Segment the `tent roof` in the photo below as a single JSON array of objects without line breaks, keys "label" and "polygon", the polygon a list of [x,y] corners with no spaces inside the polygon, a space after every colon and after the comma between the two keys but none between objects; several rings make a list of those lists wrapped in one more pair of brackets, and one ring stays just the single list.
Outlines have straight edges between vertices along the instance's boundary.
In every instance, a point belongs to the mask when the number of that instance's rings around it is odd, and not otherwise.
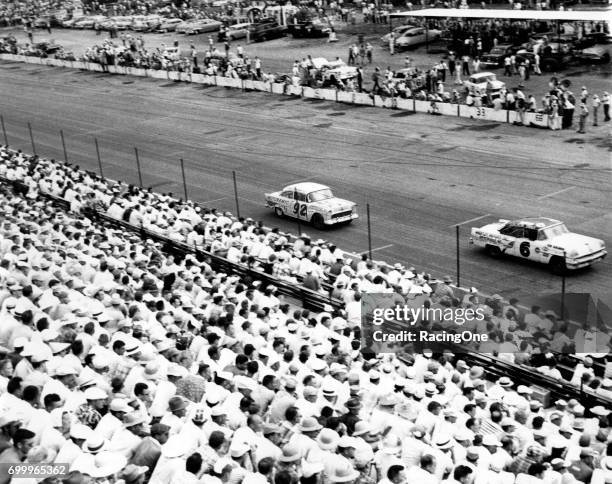
[{"label": "tent roof", "polygon": [[526,10],[477,9],[458,9],[430,8],[420,10],[400,12],[389,14],[394,18],[405,17],[452,18],[471,18],[494,19],[527,20],[558,21],[610,21],[612,14],[612,10],[590,11],[582,10],[578,11]]}]

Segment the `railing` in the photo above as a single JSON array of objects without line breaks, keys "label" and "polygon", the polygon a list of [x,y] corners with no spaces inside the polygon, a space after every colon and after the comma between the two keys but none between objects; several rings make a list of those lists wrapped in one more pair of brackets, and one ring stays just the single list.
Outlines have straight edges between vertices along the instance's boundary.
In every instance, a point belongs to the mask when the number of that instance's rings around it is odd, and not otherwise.
[{"label": "railing", "polygon": [[[343,307],[342,301],[330,297],[295,284],[280,280],[264,272],[240,264],[236,264],[200,248],[172,240],[157,233],[98,212],[83,214],[88,217],[139,235],[143,239],[150,239],[163,243],[165,251],[183,256],[193,254],[200,260],[205,260],[216,271],[239,276],[244,279],[258,280],[268,285],[273,285],[278,288],[279,293],[299,301],[306,310],[322,311],[327,304],[335,308]],[[461,353],[461,358],[469,364],[481,366],[486,369],[486,378],[493,379],[503,376],[508,376],[521,383],[540,387],[550,392],[552,398],[576,398],[587,408],[597,405],[602,405],[606,408],[612,408],[612,400],[596,394],[588,388],[580,388],[568,382],[550,378],[535,371],[533,367],[511,364],[492,355],[473,352]],[[40,195],[64,210],[69,210],[69,204],[66,200],[40,191]],[[0,182],[11,185],[16,190],[24,194],[28,191],[26,185],[18,181],[12,181],[0,176]],[[573,371],[568,366],[562,369],[567,373]]]},{"label": "railing", "polygon": [[[185,72],[145,69],[141,68],[110,65],[105,67],[109,73],[187,82],[205,85],[266,92],[273,94],[300,96],[304,98],[319,99],[344,103],[410,111],[416,113],[424,113],[508,123],[519,122],[519,114],[509,110],[496,110],[492,108],[468,106],[464,104],[438,103],[410,98],[373,96],[367,93],[349,92],[332,89],[314,88],[251,80],[238,79]],[[0,54],[0,60],[3,60],[103,72],[102,66],[94,62],[74,61],[9,54]],[[548,114],[532,112],[524,112],[524,125],[549,128]]]}]

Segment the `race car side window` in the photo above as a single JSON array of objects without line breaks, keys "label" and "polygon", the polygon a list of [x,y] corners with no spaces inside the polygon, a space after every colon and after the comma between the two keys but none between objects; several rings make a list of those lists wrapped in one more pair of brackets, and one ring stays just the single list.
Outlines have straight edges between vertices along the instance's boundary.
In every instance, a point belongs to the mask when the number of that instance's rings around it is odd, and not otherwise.
[{"label": "race car side window", "polygon": [[524,229],[525,233],[524,237],[530,240],[530,241],[534,241],[537,240],[537,229],[534,229],[526,228]]},{"label": "race car side window", "polygon": [[281,193],[281,196],[286,198],[293,199],[293,191],[285,191]]},{"label": "race car side window", "polygon": [[515,236],[516,238],[517,234],[516,236],[517,229],[521,229],[521,236],[522,234],[522,229],[513,225],[507,224],[509,225],[506,225],[499,230],[502,235]]},{"label": "race car side window", "polygon": [[298,201],[304,202],[306,201],[306,197],[305,194],[299,192],[295,192],[294,199]]}]

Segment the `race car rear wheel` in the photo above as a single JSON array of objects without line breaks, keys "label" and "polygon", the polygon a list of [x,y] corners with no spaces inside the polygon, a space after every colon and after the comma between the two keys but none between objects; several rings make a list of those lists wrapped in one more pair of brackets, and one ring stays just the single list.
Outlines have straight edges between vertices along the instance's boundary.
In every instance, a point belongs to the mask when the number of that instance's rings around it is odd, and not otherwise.
[{"label": "race car rear wheel", "polygon": [[277,216],[281,218],[285,215],[284,214],[282,208],[276,206],[274,210],[276,215]]},{"label": "race car rear wheel", "polygon": [[501,256],[502,254],[501,250],[499,247],[492,245],[486,245],[485,249],[488,254],[492,257],[496,258]]},{"label": "race car rear wheel", "polygon": [[565,262],[563,258],[558,256],[553,256],[555,257],[552,257],[549,263],[551,270],[554,274],[560,275],[564,274],[567,270],[567,267]]},{"label": "race car rear wheel", "polygon": [[314,214],[311,219],[311,221],[313,225],[316,229],[322,230],[325,226],[323,218],[320,214]]}]

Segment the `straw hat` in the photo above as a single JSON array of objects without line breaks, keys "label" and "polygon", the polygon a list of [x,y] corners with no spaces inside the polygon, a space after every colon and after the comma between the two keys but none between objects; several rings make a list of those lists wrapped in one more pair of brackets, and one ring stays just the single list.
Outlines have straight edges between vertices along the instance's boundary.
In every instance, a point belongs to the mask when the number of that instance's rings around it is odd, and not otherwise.
[{"label": "straw hat", "polygon": [[127,459],[123,454],[116,452],[103,451],[96,455],[95,459],[93,461],[93,466],[86,471],[92,478],[103,478],[113,476],[123,469],[127,463]]},{"label": "straw hat", "polygon": [[321,449],[326,450],[333,450],[337,447],[340,437],[338,433],[331,429],[326,428],[321,430],[316,439],[316,441]]},{"label": "straw hat", "polygon": [[353,468],[349,462],[342,461],[342,463],[335,468],[333,470],[329,478],[330,481],[333,482],[341,483],[354,481],[356,479],[360,476],[359,472]]},{"label": "straw hat", "polygon": [[290,463],[295,462],[301,459],[302,455],[301,449],[295,444],[289,443],[283,447],[281,456],[279,459],[280,462]]}]

